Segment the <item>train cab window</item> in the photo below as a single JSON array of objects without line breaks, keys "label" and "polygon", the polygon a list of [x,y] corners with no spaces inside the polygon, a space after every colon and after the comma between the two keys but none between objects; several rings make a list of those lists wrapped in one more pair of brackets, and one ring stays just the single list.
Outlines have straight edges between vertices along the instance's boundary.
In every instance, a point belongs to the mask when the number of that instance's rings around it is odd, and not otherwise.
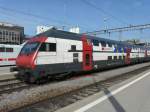
[{"label": "train cab window", "polygon": [[85,63],[87,66],[90,65],[90,55],[88,54],[86,54],[86,63]]},{"label": "train cab window", "polygon": [[29,54],[36,51],[39,45],[39,43],[38,42],[34,42],[32,43],[28,43],[24,45],[21,51],[21,54]]},{"label": "train cab window", "polygon": [[13,48],[6,48],[6,52],[13,52]]},{"label": "train cab window", "polygon": [[106,47],[106,42],[105,41],[101,41],[101,43],[102,47]]},{"label": "train cab window", "polygon": [[93,40],[93,45],[95,46],[99,46],[99,41],[97,40]]},{"label": "train cab window", "polygon": [[42,43],[41,48],[40,46],[40,51],[47,52],[56,52],[56,43]]},{"label": "train cab window", "polygon": [[76,51],[76,45],[71,45],[71,49],[72,51]]}]

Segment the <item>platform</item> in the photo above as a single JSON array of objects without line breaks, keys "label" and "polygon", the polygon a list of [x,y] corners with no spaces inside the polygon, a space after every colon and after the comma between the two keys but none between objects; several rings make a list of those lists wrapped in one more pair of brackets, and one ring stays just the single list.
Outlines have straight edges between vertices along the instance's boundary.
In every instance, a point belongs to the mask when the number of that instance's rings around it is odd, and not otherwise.
[{"label": "platform", "polygon": [[104,90],[103,91],[96,94],[78,102],[66,107],[56,111],[57,112],[150,112],[150,71],[149,69],[148,71],[146,71],[121,83],[115,85],[110,88],[104,88]]},{"label": "platform", "polygon": [[10,68],[13,66],[9,66],[5,67],[0,67],[0,80],[10,79],[11,78],[15,78],[15,74],[17,74],[17,72],[10,72]]}]

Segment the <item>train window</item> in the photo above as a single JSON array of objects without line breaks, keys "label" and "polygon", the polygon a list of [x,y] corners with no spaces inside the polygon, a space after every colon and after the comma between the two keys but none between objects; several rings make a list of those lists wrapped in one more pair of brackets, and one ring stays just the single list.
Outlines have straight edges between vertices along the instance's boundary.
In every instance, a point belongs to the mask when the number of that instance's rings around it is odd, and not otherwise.
[{"label": "train window", "polygon": [[90,65],[90,55],[88,54],[86,54],[86,64],[87,66]]},{"label": "train window", "polygon": [[32,43],[28,43],[24,45],[20,53],[23,54],[29,54],[36,51],[39,45],[39,42],[30,42]]},{"label": "train window", "polygon": [[108,60],[112,60],[112,56],[108,56]]},{"label": "train window", "polygon": [[13,52],[13,48],[6,48],[6,52]]},{"label": "train window", "polygon": [[40,49],[40,51],[46,51],[46,43],[42,43]]},{"label": "train window", "polygon": [[97,40],[93,40],[93,45],[95,46],[99,46],[99,41]]},{"label": "train window", "polygon": [[117,56],[114,56],[114,60],[117,60]]},{"label": "train window", "polygon": [[122,60],[122,56],[119,56],[119,60]]},{"label": "train window", "polygon": [[0,47],[0,52],[5,52],[5,48],[4,47]]},{"label": "train window", "polygon": [[56,52],[56,43],[42,43],[41,48],[40,46],[40,51],[49,52]]},{"label": "train window", "polygon": [[71,49],[72,51],[76,51],[76,45],[71,45]]},{"label": "train window", "polygon": [[112,43],[108,43],[108,47],[112,47]]},{"label": "train window", "polygon": [[56,43],[49,43],[49,51],[56,52]]},{"label": "train window", "polygon": [[123,48],[119,47],[118,48],[118,52],[121,53],[123,52]]},{"label": "train window", "polygon": [[125,59],[125,56],[123,56],[123,59]]},{"label": "train window", "polygon": [[102,47],[106,47],[106,42],[105,41],[101,41],[101,43]]}]

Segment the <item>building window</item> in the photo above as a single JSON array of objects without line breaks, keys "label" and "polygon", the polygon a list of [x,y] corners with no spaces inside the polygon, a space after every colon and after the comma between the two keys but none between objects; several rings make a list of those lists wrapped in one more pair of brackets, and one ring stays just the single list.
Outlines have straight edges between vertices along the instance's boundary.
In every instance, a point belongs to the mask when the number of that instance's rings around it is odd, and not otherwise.
[{"label": "building window", "polygon": [[93,45],[95,46],[99,46],[99,41],[97,40],[93,40]]},{"label": "building window", "polygon": [[3,35],[5,35],[5,30],[3,30]]},{"label": "building window", "polygon": [[0,29],[0,35],[2,35],[2,31]]},{"label": "building window", "polygon": [[6,31],[6,35],[8,35],[8,31]]}]

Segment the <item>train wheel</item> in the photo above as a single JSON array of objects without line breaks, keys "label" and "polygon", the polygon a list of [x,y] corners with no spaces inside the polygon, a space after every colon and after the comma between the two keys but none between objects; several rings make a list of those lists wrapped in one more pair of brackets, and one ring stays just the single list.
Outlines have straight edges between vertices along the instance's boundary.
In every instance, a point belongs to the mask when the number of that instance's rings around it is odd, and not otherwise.
[{"label": "train wheel", "polygon": [[30,75],[29,79],[29,83],[35,83],[36,80],[34,79],[36,78]]},{"label": "train wheel", "polygon": [[30,74],[31,73],[26,73],[25,78],[25,82],[30,83],[34,83],[35,81],[35,77]]}]

